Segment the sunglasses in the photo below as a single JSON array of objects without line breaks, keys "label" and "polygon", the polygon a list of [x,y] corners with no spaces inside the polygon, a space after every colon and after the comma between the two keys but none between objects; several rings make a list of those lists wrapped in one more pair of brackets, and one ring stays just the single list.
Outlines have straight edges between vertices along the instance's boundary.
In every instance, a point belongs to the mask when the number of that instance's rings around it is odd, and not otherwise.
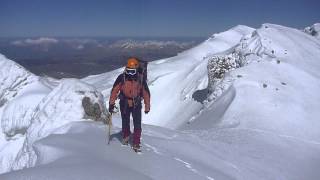
[{"label": "sunglasses", "polygon": [[137,70],[135,69],[126,68],[126,69],[125,73],[129,75],[135,75],[137,72]]}]

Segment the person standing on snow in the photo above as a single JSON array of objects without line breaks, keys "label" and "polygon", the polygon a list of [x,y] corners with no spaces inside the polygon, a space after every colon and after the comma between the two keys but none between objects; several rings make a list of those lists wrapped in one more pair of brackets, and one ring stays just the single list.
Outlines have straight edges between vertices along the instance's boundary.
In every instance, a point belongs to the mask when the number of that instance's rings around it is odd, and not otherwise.
[{"label": "person standing on snow", "polygon": [[150,110],[150,92],[145,78],[143,78],[143,74],[139,72],[139,59],[132,57],[128,59],[126,67],[124,73],[120,74],[117,78],[115,82],[111,91],[109,102],[109,112],[113,114],[116,99],[119,97],[120,101],[120,107],[122,122],[122,133],[123,139],[122,143],[125,145],[128,145],[131,132],[130,131],[130,115],[132,114],[134,126],[133,141],[133,148],[136,152],[140,150],[140,141],[142,129],[141,128],[141,122],[142,98],[144,101],[145,107],[145,111],[146,115]]}]

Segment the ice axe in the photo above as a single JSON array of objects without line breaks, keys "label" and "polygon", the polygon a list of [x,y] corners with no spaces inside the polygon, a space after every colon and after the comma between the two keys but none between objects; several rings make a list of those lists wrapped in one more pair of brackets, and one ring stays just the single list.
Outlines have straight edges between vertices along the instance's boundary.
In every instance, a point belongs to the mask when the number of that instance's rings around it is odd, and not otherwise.
[{"label": "ice axe", "polygon": [[110,144],[111,138],[112,123],[112,113],[108,113],[106,118],[106,122],[108,125],[108,144]]}]

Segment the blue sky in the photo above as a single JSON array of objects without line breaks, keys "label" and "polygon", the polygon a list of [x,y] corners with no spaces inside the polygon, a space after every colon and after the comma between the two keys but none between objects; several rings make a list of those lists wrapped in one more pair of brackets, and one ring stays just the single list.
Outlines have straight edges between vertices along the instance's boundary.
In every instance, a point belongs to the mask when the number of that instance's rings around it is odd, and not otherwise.
[{"label": "blue sky", "polygon": [[316,22],[320,22],[320,0],[211,0],[0,0],[0,37],[25,36],[163,36],[167,37],[174,36],[200,36],[205,37],[217,32],[223,31],[238,24],[243,24],[257,28],[263,23],[267,22],[300,28],[310,25]]}]

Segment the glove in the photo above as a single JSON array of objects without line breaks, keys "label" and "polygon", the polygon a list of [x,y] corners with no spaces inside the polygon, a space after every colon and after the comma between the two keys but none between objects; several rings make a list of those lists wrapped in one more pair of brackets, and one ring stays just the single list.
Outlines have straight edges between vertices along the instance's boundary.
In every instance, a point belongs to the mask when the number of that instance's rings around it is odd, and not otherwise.
[{"label": "glove", "polygon": [[114,111],[114,104],[109,104],[109,108],[108,109],[110,113],[113,113]]},{"label": "glove", "polygon": [[145,114],[148,114],[149,112],[149,110],[145,111]]}]

